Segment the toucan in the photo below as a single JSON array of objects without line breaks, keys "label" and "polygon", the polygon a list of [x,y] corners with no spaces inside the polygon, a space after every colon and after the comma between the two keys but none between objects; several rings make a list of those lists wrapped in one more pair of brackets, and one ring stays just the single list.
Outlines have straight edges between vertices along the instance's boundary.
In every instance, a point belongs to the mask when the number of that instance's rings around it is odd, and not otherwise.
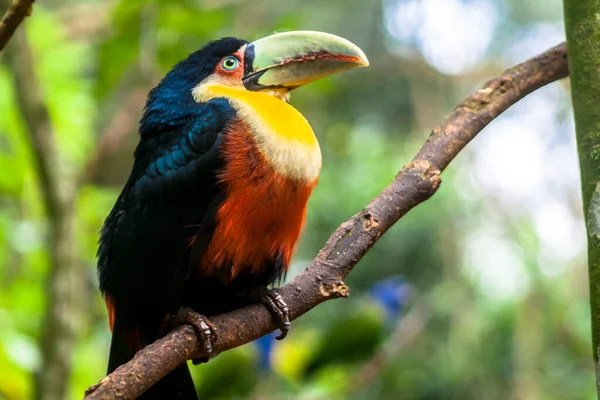
[{"label": "toucan", "polygon": [[[289,328],[288,310],[284,300],[274,287],[284,278],[305,221],[306,205],[319,176],[322,160],[318,141],[309,123],[288,101],[292,90],[310,82],[344,70],[369,65],[364,52],[348,40],[326,33],[310,31],[293,31],[274,34],[252,42],[230,37],[210,42],[174,66],[149,93],[139,125],[139,138],[130,175],[101,229],[98,256],[99,285],[107,307],[111,339],[108,374],[131,359],[137,351],[167,333],[174,324],[190,323],[200,335],[207,353],[211,354],[215,330],[208,318],[256,302],[264,304],[279,323],[282,339]],[[145,399],[197,399],[197,394],[187,364],[182,364],[141,396]]]}]

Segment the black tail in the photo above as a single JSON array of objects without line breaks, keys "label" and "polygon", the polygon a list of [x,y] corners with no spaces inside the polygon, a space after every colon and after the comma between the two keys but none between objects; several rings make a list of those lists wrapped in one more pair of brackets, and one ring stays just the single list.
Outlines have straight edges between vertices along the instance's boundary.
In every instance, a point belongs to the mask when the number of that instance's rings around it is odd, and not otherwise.
[{"label": "black tail", "polygon": [[[171,372],[149,389],[141,396],[137,399],[150,400],[162,400],[166,399],[189,400],[198,400],[198,398],[192,378],[187,364],[183,364]],[[120,326],[118,318],[116,318],[113,328],[108,367],[107,373],[109,374],[121,365],[131,360],[135,354],[138,348],[142,347],[142,342],[138,333]]]}]

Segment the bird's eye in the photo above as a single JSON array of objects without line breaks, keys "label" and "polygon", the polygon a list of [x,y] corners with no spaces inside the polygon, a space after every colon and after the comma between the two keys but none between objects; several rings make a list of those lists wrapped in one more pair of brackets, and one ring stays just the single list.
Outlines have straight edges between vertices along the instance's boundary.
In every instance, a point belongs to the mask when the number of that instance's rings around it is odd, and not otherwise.
[{"label": "bird's eye", "polygon": [[222,61],[222,68],[227,71],[231,71],[236,69],[239,65],[239,61],[236,57],[232,56],[226,56]]}]

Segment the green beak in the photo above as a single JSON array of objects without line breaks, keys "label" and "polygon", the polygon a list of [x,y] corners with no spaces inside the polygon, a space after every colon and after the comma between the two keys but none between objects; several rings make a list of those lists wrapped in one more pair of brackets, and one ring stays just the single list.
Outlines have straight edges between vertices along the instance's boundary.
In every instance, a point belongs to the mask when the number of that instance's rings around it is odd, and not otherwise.
[{"label": "green beak", "polygon": [[247,45],[245,52],[245,68],[243,80],[246,89],[256,91],[267,89],[278,89],[282,88],[290,90],[324,77],[345,70],[369,65],[367,58],[361,49],[346,39],[327,33],[311,31],[294,31],[275,34],[258,40]]}]

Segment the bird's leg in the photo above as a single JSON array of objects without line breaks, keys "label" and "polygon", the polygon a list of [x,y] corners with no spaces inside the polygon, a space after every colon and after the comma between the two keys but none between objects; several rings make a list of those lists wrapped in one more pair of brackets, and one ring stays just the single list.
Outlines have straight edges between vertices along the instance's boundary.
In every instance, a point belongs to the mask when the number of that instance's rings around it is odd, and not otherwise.
[{"label": "bird's leg", "polygon": [[289,309],[279,292],[273,289],[270,289],[264,286],[260,286],[251,293],[251,298],[255,301],[262,303],[272,314],[278,323],[281,334],[275,339],[280,340],[285,338],[290,328]]},{"label": "bird's leg", "polygon": [[210,359],[213,350],[212,343],[216,338],[216,328],[207,318],[199,314],[188,307],[181,307],[171,321],[173,326],[187,324],[192,326],[200,338],[207,356],[202,358],[197,358],[192,360],[193,364],[196,365],[206,362]]}]

